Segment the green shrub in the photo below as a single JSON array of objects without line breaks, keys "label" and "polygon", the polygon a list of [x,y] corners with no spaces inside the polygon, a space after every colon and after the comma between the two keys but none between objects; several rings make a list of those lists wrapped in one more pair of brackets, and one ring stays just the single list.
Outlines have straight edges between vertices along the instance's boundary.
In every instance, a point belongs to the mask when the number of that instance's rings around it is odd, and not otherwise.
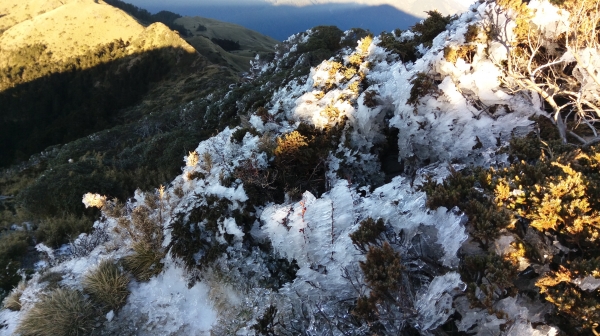
[{"label": "green shrub", "polygon": [[24,336],[61,336],[88,335],[92,332],[94,324],[95,311],[91,302],[87,299],[78,291],[70,289],[57,289],[41,298],[26,314],[17,328],[17,332]]},{"label": "green shrub", "polygon": [[[208,196],[205,201],[206,203],[191,210],[186,220],[184,214],[178,214],[178,219],[169,226],[171,230],[171,241],[167,248],[171,254],[180,258],[184,261],[187,267],[191,269],[195,267],[204,267],[222,255],[227,250],[227,244],[222,244],[216,239],[216,235],[219,234],[219,220],[223,218],[232,202],[227,199],[214,196]],[[224,237],[227,241],[231,241],[233,237],[225,232]],[[202,256],[197,260],[194,255],[202,251]],[[190,227],[195,227],[203,225],[203,228],[190,230]]]},{"label": "green shrub", "polygon": [[38,229],[35,232],[36,239],[40,242],[42,242],[49,246],[56,248],[76,238],[79,234],[84,232],[87,233],[91,231],[93,226],[93,220],[83,216],[79,217],[72,214],[56,217],[48,217],[40,222]]},{"label": "green shrub", "polygon": [[89,294],[93,300],[109,310],[118,310],[125,302],[129,294],[128,285],[130,280],[128,276],[120,270],[118,266],[111,260],[102,260],[96,269],[95,269],[84,278],[83,283],[84,291]]},{"label": "green shrub", "polygon": [[28,233],[24,231],[6,233],[0,236],[0,270],[3,270],[0,273],[0,300],[18,284],[22,277],[19,273],[21,266],[21,262],[27,253],[27,249],[30,244]]},{"label": "green shrub", "polygon": [[344,33],[338,28],[334,26],[318,26],[313,28],[312,29],[312,33],[307,42],[298,46],[298,52],[303,53],[323,49],[328,50],[332,52],[339,50],[341,46],[340,41]]},{"label": "green shrub", "polygon": [[446,26],[452,21],[452,16],[444,16],[436,10],[432,11],[427,11],[428,18],[418,23],[411,28],[412,31],[421,35],[418,38],[420,43],[423,43],[425,46],[430,47],[434,38],[442,32],[446,30]]},{"label": "green shrub", "polygon": [[374,244],[380,240],[380,236],[385,230],[385,223],[381,218],[376,221],[369,217],[361,222],[359,228],[354,232],[349,235],[354,245],[358,247],[361,251],[366,253],[368,248],[369,244]]}]

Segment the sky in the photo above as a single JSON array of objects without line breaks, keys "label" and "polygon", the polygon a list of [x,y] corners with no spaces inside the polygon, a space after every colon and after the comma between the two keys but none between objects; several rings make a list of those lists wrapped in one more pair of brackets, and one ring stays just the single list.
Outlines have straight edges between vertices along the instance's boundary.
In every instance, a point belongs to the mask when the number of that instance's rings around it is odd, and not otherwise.
[{"label": "sky", "polygon": [[392,31],[397,28],[406,29],[413,25],[426,16],[425,11],[436,8],[445,14],[466,10],[473,0],[172,0],[168,2],[161,0],[123,0],[154,13],[164,9],[186,16],[200,16],[238,24],[272,37],[278,40],[284,40],[291,35],[308,29],[318,25],[334,25],[343,30],[354,28],[360,28],[367,29],[376,34],[386,31]]}]

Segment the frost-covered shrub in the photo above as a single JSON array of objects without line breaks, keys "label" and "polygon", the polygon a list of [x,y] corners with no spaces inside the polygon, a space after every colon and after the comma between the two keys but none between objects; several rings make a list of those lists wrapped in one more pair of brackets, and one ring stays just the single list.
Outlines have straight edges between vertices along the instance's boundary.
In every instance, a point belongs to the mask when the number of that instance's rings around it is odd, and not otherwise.
[{"label": "frost-covered shrub", "polygon": [[434,38],[439,34],[446,30],[446,26],[454,19],[450,16],[444,16],[435,10],[427,12],[428,16],[425,20],[416,24],[410,28],[411,33],[407,36],[403,36],[403,32],[398,29],[391,33],[382,33],[379,38],[380,40],[378,45],[392,53],[399,56],[403,62],[415,62],[420,54],[417,47],[422,44],[427,47],[430,47]]},{"label": "frost-covered shrub", "polygon": [[296,189],[300,192],[307,190],[319,194],[323,192],[325,187],[325,179],[324,177],[326,169],[325,161],[329,155],[329,151],[334,148],[339,140],[342,125],[323,130],[301,123],[296,130],[277,139],[277,146],[273,152],[275,158],[274,163],[274,167],[279,173],[280,185],[284,190],[289,191]]},{"label": "frost-covered shrub", "polygon": [[444,16],[436,10],[432,11],[427,11],[428,17],[424,20],[414,25],[411,30],[419,35],[418,39],[420,43],[422,43],[426,46],[431,46],[434,38],[442,32],[446,30],[446,26],[453,20],[453,16]]},{"label": "frost-covered shrub", "polygon": [[[219,231],[219,226],[218,221],[221,219],[231,202],[226,199],[220,199],[217,197],[207,197],[204,203],[192,209],[187,219],[180,213],[176,219],[169,227],[171,230],[171,241],[167,247],[168,252],[182,259],[189,268],[193,268],[199,263],[203,265],[213,260],[226,250],[226,244],[217,240],[215,236]],[[197,260],[196,253],[201,253],[202,257]]]},{"label": "frost-covered shrub", "polygon": [[477,189],[480,187],[489,185],[488,178],[485,172],[476,169],[474,172],[460,171],[453,171],[440,185],[434,180],[429,180],[420,188],[428,194],[427,204],[430,208],[435,209],[442,206],[450,209],[454,207],[457,207],[466,213],[469,219],[468,225],[470,234],[483,248],[487,248],[500,234],[500,230],[509,225],[509,217],[505,210],[499,207],[486,195]]},{"label": "frost-covered shrub", "polygon": [[160,224],[154,216],[151,209],[145,206],[136,206],[131,214],[131,220],[122,216],[118,222],[118,230],[132,239],[134,243],[142,243],[152,248],[160,250],[163,239],[163,231]]},{"label": "frost-covered shrub", "polygon": [[[544,298],[557,308],[556,322],[565,330],[570,330],[582,333],[597,331],[597,326],[592,322],[600,319],[600,297],[597,290],[600,286],[600,255],[596,248],[600,235],[600,204],[597,197],[600,180],[597,170],[600,165],[600,156],[598,148],[582,150],[574,150],[555,157],[548,157],[541,151],[537,162],[530,164],[523,161],[515,164],[505,170],[499,172],[495,192],[496,201],[509,209],[516,218],[527,223],[529,232],[523,239],[527,247],[521,257],[533,264],[555,263],[550,271],[541,272],[535,282]],[[541,234],[557,237],[553,246],[543,246],[535,238]]]},{"label": "frost-covered shrub", "polygon": [[410,92],[410,96],[407,101],[407,105],[408,104],[415,106],[419,103],[420,99],[428,95],[439,95],[441,91],[437,88],[437,84],[431,74],[421,72],[416,74],[414,78],[411,81],[412,86]]},{"label": "frost-covered shrub", "polygon": [[509,165],[504,168],[454,171],[440,184],[430,181],[422,185],[428,196],[428,205],[434,208],[441,206],[457,207],[468,216],[467,227],[473,239],[484,249],[478,254],[468,254],[461,260],[460,271],[462,279],[468,284],[467,295],[472,306],[494,312],[503,301],[526,294],[556,308],[548,317],[548,321],[557,324],[562,330],[578,334],[590,335],[598,332],[595,322],[599,319],[600,257],[596,248],[600,233],[600,204],[598,200],[600,180],[597,170],[600,165],[599,149],[594,147],[578,149],[562,144],[556,130],[551,128],[537,134],[533,133],[522,139],[513,139],[505,150],[509,155]]},{"label": "frost-covered shrub", "polygon": [[28,310],[18,326],[17,332],[24,336],[62,336],[87,335],[92,332],[94,325],[95,310],[91,302],[87,299],[78,291],[70,289],[58,289],[45,295],[29,310]]},{"label": "frost-covered shrub", "polygon": [[376,221],[369,217],[361,222],[359,228],[354,232],[349,235],[351,239],[353,244],[363,252],[367,252],[369,244],[374,244],[380,240],[382,234],[385,230],[385,226],[384,222],[381,218]]},{"label": "frost-covered shrub", "polygon": [[83,233],[76,239],[70,243],[70,249],[71,253],[75,256],[80,257],[84,256],[88,254],[95,248],[101,244],[108,241],[110,237],[105,226],[103,225],[97,225],[91,233],[87,234]]},{"label": "frost-covered shrub", "polygon": [[100,262],[98,266],[84,277],[82,284],[85,292],[89,294],[92,299],[108,310],[118,310],[125,302],[129,293],[128,287],[129,281],[129,277],[117,267],[113,260],[108,259]]},{"label": "frost-covered shrub", "polygon": [[297,50],[302,53],[313,51],[321,49],[325,49],[331,51],[337,51],[340,47],[340,40],[343,36],[343,32],[338,28],[334,26],[318,26],[311,29],[311,33],[309,38],[307,42],[299,45]]}]

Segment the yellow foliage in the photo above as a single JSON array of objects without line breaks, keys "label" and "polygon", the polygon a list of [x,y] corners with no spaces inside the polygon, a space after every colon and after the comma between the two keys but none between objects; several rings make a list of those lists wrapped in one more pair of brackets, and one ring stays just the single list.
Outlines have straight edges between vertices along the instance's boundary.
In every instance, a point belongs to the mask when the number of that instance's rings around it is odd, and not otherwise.
[{"label": "yellow foliage", "polygon": [[106,203],[107,197],[102,195],[89,193],[86,193],[83,197],[82,203],[83,202],[86,208],[91,207],[95,207],[99,209],[101,209]]},{"label": "yellow foliage", "polygon": [[509,261],[514,265],[518,265],[520,261],[526,257],[526,251],[525,247],[523,243],[514,243],[514,241],[511,245],[513,246],[515,250],[504,255],[504,259]]},{"label": "yellow foliage", "polygon": [[470,45],[462,45],[464,46],[454,47],[448,46],[444,48],[444,57],[447,61],[451,63],[455,63],[460,57],[466,62],[471,63],[477,47]]},{"label": "yellow foliage", "polygon": [[361,62],[362,62],[362,58],[359,54],[355,53],[353,53],[353,54],[349,56],[348,61],[349,64],[355,66],[360,66]]},{"label": "yellow foliage", "polygon": [[359,91],[359,88],[360,82],[356,81],[353,81],[348,87],[349,90],[358,95]]},{"label": "yellow foliage", "polygon": [[359,49],[362,54],[366,54],[371,44],[373,39],[371,35],[369,35],[362,39],[360,45]]},{"label": "yellow foliage", "polygon": [[289,154],[296,152],[303,147],[308,146],[307,138],[299,133],[298,131],[293,131],[283,136],[283,138],[277,137],[277,146],[274,151],[274,156],[279,156]]},{"label": "yellow foliage", "polygon": [[495,190],[495,201],[499,207],[503,205],[505,201],[507,201],[511,194],[510,191],[510,187],[506,181],[505,179],[501,179],[498,183]]},{"label": "yellow foliage", "polygon": [[524,216],[532,221],[531,226],[541,231],[550,229],[557,230],[559,224],[566,223],[565,230],[571,234],[577,234],[583,232],[588,224],[600,229],[600,219],[599,214],[591,209],[590,204],[586,196],[586,187],[581,173],[574,170],[569,166],[554,162],[551,164],[560,167],[566,175],[566,177],[558,176],[554,182],[550,182],[545,186],[536,185],[537,193],[543,195],[543,199],[538,196],[533,196],[532,198],[536,207],[535,211]]},{"label": "yellow foliage", "polygon": [[506,10],[510,10],[514,11],[516,19],[515,20],[516,26],[513,31],[516,37],[516,44],[522,41],[526,41],[528,34],[530,30],[530,24],[533,14],[525,2],[521,0],[497,0],[497,4],[502,8]]},{"label": "yellow foliage", "polygon": [[540,288],[540,293],[544,293],[548,291],[548,287],[553,287],[562,282],[570,282],[572,279],[572,275],[570,271],[561,265],[560,265],[558,271],[554,272],[550,272],[536,282],[536,286]]},{"label": "yellow foliage", "polygon": [[357,72],[357,70],[356,69],[351,67],[352,68],[346,68],[344,72],[344,77],[348,80],[352,78]]},{"label": "yellow foliage", "polygon": [[331,105],[328,105],[322,112],[322,114],[326,116],[330,121],[335,121],[339,117],[340,113],[339,109]]}]

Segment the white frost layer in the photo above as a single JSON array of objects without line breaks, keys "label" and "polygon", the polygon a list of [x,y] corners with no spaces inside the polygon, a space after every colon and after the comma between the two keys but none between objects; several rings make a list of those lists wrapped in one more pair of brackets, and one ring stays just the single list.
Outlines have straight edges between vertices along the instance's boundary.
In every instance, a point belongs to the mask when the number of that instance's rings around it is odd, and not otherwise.
[{"label": "white frost layer", "polygon": [[462,291],[466,288],[466,284],[461,281],[460,274],[454,272],[450,272],[440,276],[435,277],[424,294],[419,297],[415,305],[423,322],[419,327],[423,330],[431,330],[436,328],[447,320],[449,316],[453,314],[455,310],[452,306],[453,300],[452,292],[457,291]]},{"label": "white frost layer", "polygon": [[216,320],[217,314],[209,300],[209,287],[198,281],[193,287],[189,288],[187,278],[183,268],[170,264],[163,272],[146,283],[131,285],[131,293],[126,304],[119,313],[122,317],[130,315],[133,325],[138,321],[143,321],[143,317],[147,317],[147,321],[139,326],[145,335],[173,335],[185,332],[196,335],[210,335],[209,331]]}]

